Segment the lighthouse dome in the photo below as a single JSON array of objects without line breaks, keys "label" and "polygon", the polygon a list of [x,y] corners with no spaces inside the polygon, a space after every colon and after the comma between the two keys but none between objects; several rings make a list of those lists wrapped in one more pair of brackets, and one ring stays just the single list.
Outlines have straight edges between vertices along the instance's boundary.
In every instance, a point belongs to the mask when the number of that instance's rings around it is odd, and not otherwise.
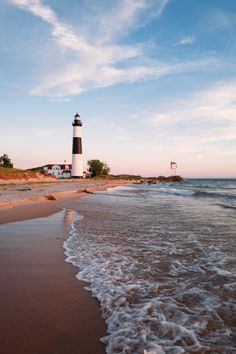
[{"label": "lighthouse dome", "polygon": [[82,121],[81,123],[80,117],[78,113],[76,113],[75,117],[74,115],[74,120],[72,124],[74,126],[82,126]]}]

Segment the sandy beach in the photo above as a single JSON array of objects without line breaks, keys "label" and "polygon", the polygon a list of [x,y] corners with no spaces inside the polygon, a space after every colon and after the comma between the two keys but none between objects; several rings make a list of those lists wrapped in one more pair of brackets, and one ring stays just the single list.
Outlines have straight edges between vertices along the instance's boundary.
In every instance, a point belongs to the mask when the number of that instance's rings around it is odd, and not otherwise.
[{"label": "sandy beach", "polygon": [[[0,296],[1,330],[0,334],[1,346],[1,352],[5,354],[31,353],[48,354],[73,353],[94,354],[105,353],[105,346],[98,340],[106,334],[106,328],[101,316],[98,302],[83,288],[87,283],[79,282],[75,277],[76,270],[69,264],[64,261],[65,257],[62,245],[66,237],[71,219],[70,212],[61,209],[64,204],[85,194],[84,189],[93,190],[104,188],[111,184],[104,181],[87,182],[84,181],[70,184],[69,188],[62,184],[53,192],[56,200],[46,200],[45,195],[52,194],[52,185],[36,187],[29,184],[30,192],[25,186],[17,185],[17,189],[23,188],[16,194],[15,198],[7,198],[12,192],[8,185],[8,193],[2,194],[0,213],[0,277],[1,285]],[[33,196],[28,194],[36,189],[40,189],[40,192]],[[16,189],[14,184],[11,189]],[[27,197],[23,193],[28,193]]]},{"label": "sandy beach", "polygon": [[63,180],[49,183],[45,182],[15,181],[8,181],[0,180],[0,224],[24,220],[40,217],[48,216],[60,210],[64,202],[84,196],[88,193],[113,187],[117,185],[132,183],[132,181],[120,180]]}]

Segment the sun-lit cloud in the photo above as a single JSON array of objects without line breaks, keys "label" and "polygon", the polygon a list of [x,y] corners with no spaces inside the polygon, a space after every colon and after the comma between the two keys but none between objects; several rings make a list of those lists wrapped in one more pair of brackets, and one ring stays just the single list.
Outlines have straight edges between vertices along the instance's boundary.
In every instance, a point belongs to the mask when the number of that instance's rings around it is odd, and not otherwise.
[{"label": "sun-lit cloud", "polygon": [[[212,151],[217,151],[221,150],[222,154],[228,154],[226,141],[236,141],[236,80],[229,82],[219,82],[207,89],[193,94],[188,98],[177,100],[173,100],[171,104],[158,110],[146,116],[145,123],[155,128],[159,136],[166,137],[168,141],[175,145],[179,149],[187,150],[189,146],[196,151],[206,149],[206,145]],[[225,146],[220,149],[216,147],[220,144]],[[231,153],[233,148],[230,148]]]}]

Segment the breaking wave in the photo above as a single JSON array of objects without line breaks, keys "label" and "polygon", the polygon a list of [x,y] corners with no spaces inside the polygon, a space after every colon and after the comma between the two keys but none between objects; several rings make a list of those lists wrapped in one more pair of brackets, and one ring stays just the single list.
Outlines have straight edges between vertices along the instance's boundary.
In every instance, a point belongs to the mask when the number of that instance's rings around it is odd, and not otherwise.
[{"label": "breaking wave", "polygon": [[[219,185],[214,189],[210,183],[211,190],[201,190],[194,188],[202,182],[177,185],[138,185],[115,189],[102,194],[97,193],[81,199],[78,204],[78,213],[85,217],[73,222],[69,238],[64,244],[66,260],[78,268],[77,278],[89,283],[87,288],[100,302],[103,317],[107,325],[107,336],[102,339],[106,346],[106,354],[188,354],[192,353],[205,354],[232,354],[236,352],[235,320],[236,316],[235,293],[236,285],[235,222],[234,205],[235,197],[233,187],[229,198]],[[216,204],[222,206],[217,209]]]},{"label": "breaking wave", "polygon": [[159,189],[155,189],[159,192],[169,194],[180,195],[187,196],[191,196],[195,194],[195,192],[191,190],[187,190],[171,188],[157,188]]}]

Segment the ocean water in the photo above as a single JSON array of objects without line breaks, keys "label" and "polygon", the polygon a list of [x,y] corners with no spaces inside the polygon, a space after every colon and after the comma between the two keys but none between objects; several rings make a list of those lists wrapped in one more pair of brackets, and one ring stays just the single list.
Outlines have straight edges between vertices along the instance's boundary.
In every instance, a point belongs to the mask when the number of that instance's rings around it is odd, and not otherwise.
[{"label": "ocean water", "polygon": [[77,278],[89,282],[88,289],[100,302],[103,317],[107,325],[107,336],[101,339],[106,345],[107,354],[121,353],[150,354],[178,354],[182,353],[221,354],[236,353],[236,180],[190,179],[181,183],[155,184],[140,184],[118,187],[81,198],[75,207],[76,213],[68,239],[64,244],[67,261],[78,268]]}]

